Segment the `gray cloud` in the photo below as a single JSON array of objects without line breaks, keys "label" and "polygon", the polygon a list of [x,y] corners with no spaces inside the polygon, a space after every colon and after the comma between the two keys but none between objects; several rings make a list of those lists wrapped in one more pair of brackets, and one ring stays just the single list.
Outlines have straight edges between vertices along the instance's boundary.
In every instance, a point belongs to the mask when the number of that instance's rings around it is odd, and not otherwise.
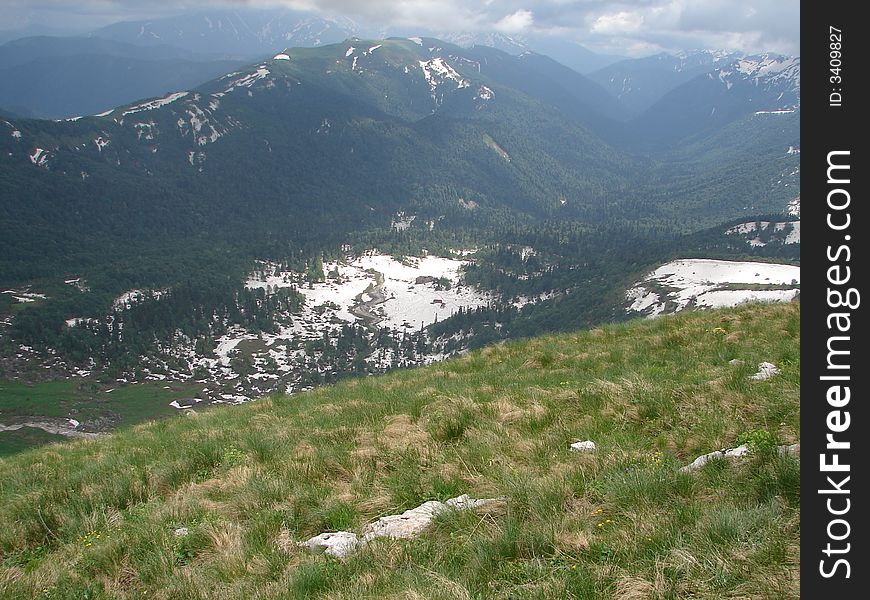
[{"label": "gray cloud", "polygon": [[186,0],[77,0],[2,0],[5,28],[18,28],[30,25],[92,29],[120,20],[151,19],[193,11],[220,8],[270,8],[283,7],[334,16],[346,16],[379,29],[393,27],[464,31],[495,30],[510,34],[543,34],[565,37],[599,51],[639,55],[665,50],[696,48],[724,48],[753,52],[766,50],[794,54],[799,52],[800,0],[398,0]]}]

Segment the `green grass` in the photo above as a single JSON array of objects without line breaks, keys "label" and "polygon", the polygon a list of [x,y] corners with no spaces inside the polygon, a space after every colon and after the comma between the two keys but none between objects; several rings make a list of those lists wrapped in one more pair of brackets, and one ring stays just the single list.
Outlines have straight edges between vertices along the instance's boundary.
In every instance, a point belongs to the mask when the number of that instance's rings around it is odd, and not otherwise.
[{"label": "green grass", "polygon": [[[95,422],[101,425],[98,429],[113,429],[173,415],[179,412],[168,404],[174,400],[194,397],[199,389],[197,384],[153,382],[132,384],[114,388],[88,379],[25,384],[20,382],[0,381],[0,424],[32,417],[34,421],[42,417],[57,418],[74,418],[82,423]],[[6,455],[28,448],[66,439],[55,435],[23,434],[16,432],[0,432],[0,455]]]},{"label": "green grass", "polygon": [[[796,303],[692,313],[495,346],[427,368],[347,381],[307,393],[136,426],[105,439],[29,451],[0,461],[0,598],[403,598],[582,598],[798,598],[799,468],[797,460],[762,451],[741,462],[714,461],[692,476],[677,469],[699,455],[766,431],[781,444],[799,441],[800,305]],[[345,561],[305,554],[292,544],[325,530],[357,530],[374,518],[461,493],[507,500],[492,511],[443,515],[419,540],[379,540]],[[775,362],[783,373],[765,382],[748,380],[760,361]],[[570,452],[567,445],[582,438],[595,440],[599,451],[588,455]],[[177,527],[188,527],[189,536],[176,537]]]},{"label": "green grass", "polygon": [[59,435],[48,433],[40,429],[28,427],[24,427],[18,430],[0,432],[0,457],[7,456],[29,449],[52,443],[65,441],[65,437]]}]

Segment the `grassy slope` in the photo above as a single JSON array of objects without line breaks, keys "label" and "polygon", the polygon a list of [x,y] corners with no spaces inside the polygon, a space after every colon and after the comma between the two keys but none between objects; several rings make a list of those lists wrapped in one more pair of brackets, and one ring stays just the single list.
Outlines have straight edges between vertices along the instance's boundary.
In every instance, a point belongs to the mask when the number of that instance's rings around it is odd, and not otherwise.
[{"label": "grassy slope", "polygon": [[[799,469],[795,459],[760,455],[740,463],[713,462],[695,476],[679,474],[676,469],[702,453],[732,445],[742,432],[765,428],[785,443],[799,440],[799,303],[680,315],[498,346],[427,368],[350,381],[308,393],[137,426],[106,439],[49,447],[0,460],[0,598],[52,598],[763,598],[798,597]],[[346,561],[304,554],[286,543],[332,529],[356,529],[373,518],[465,492],[477,497],[504,496],[507,504],[489,514],[448,514],[418,541],[379,541]],[[766,382],[749,381],[755,365],[765,360],[777,363],[783,373]],[[568,452],[569,442],[594,439],[600,447],[594,455]],[[190,535],[176,538],[174,528],[189,527]]]},{"label": "grassy slope", "polygon": [[[92,425],[99,422],[106,423],[99,430],[111,429],[117,426],[127,426],[177,414],[178,410],[170,406],[170,402],[194,397],[201,386],[197,384],[172,382],[146,382],[121,386],[111,386],[89,379],[43,382],[29,384],[0,380],[0,423],[16,423],[29,420],[39,421],[44,418],[73,418]],[[30,432],[26,435],[19,432],[0,432],[0,456],[11,454],[25,448],[35,447],[63,438],[49,434]]]}]

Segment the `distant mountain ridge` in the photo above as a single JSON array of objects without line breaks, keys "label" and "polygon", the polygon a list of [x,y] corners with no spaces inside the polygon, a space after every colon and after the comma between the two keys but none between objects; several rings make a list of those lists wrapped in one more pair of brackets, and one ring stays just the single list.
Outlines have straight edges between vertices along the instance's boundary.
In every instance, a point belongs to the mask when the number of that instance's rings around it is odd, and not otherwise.
[{"label": "distant mountain ridge", "polygon": [[191,51],[229,58],[249,60],[254,57],[270,55],[284,47],[311,47],[338,42],[359,33],[359,26],[350,19],[342,18],[324,18],[308,13],[284,9],[264,10],[235,10],[215,9],[185,15],[145,21],[121,22],[98,29],[92,35],[100,38],[140,45],[170,44]]},{"label": "distant mountain ridge", "polygon": [[[150,245],[155,223],[143,220],[136,206],[142,203],[168,236],[203,234],[243,239],[261,234],[265,222],[284,223],[284,236],[319,231],[306,223],[343,216],[333,233],[340,237],[344,227],[387,226],[397,210],[436,220],[444,227],[471,219],[483,223],[508,210],[518,218],[565,218],[598,224],[618,214],[623,218],[662,218],[671,212],[707,223],[739,216],[747,203],[735,197],[723,178],[700,201],[667,194],[657,182],[675,167],[659,166],[616,149],[592,131],[615,106],[591,81],[540,55],[515,56],[482,47],[463,49],[432,38],[369,40],[356,39],[320,48],[290,50],[197,87],[108,110],[101,117],[56,123],[13,120],[0,124],[0,169],[12,175],[2,195],[11,203],[21,185],[32,187],[35,194],[19,214],[10,213],[9,231],[47,218],[64,218],[68,230],[96,231],[94,223],[105,223],[104,244],[118,238],[112,220],[130,220],[121,244],[137,239]],[[721,149],[697,140],[691,160],[705,173],[727,172],[735,164],[771,147],[790,164],[798,159],[784,154],[789,145],[800,145],[795,120],[785,119],[758,130],[750,143]],[[789,191],[771,187],[757,191],[754,212],[769,212],[787,203]],[[40,236],[26,236],[10,249],[9,260],[34,253]],[[766,161],[750,167],[765,181],[773,182],[783,167]],[[238,210],[238,197],[258,208],[227,223],[225,216]],[[51,208],[58,188],[82,201]],[[668,185],[684,180],[699,186],[697,174],[685,173]],[[705,79],[717,91],[730,91],[721,81]],[[114,203],[112,197],[136,197],[136,203]],[[456,198],[479,206],[471,214]],[[54,259],[61,261],[72,255],[62,250]],[[74,235],[67,243],[82,247]]]},{"label": "distant mountain ridge", "polygon": [[237,60],[218,60],[167,45],[157,45],[146,47],[97,38],[70,38],[35,37],[16,40],[0,46],[0,105],[27,118],[63,118],[93,114],[107,108],[166,91],[193,87],[244,64]]},{"label": "distant mountain ridge", "polygon": [[800,58],[771,54],[730,57],[713,62],[714,68],[693,78],[668,92],[631,123],[646,138],[678,140],[720,127],[742,117],[754,114],[789,114],[800,110]]},{"label": "distant mountain ridge", "polygon": [[642,58],[622,60],[589,74],[590,78],[598,83],[622,102],[631,113],[636,116],[646,110],[669,91],[699,75],[712,71],[721,62],[728,62],[737,57],[735,53],[702,50],[677,54],[662,53]]}]

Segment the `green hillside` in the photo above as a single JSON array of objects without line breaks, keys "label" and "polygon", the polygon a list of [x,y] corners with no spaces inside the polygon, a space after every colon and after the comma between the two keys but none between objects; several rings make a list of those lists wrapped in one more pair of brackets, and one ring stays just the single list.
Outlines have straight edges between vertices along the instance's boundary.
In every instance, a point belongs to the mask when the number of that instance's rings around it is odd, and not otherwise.
[{"label": "green hillside", "polygon": [[[495,346],[426,368],[352,380],[311,392],[140,425],[105,438],[45,447],[0,460],[0,598],[314,598],[347,599],[370,598],[798,598],[799,462],[776,452],[773,445],[799,442],[800,348],[800,303],[690,313]],[[417,540],[376,540],[345,560],[305,553],[294,544],[325,531],[359,531],[373,519],[465,493],[474,498],[504,498],[485,510],[441,514]],[[693,475],[677,470],[696,456],[749,440],[754,451],[743,460],[713,461]],[[749,379],[763,360],[777,364],[781,373],[763,382]],[[595,453],[571,453],[569,443],[589,439],[598,444]]]}]

